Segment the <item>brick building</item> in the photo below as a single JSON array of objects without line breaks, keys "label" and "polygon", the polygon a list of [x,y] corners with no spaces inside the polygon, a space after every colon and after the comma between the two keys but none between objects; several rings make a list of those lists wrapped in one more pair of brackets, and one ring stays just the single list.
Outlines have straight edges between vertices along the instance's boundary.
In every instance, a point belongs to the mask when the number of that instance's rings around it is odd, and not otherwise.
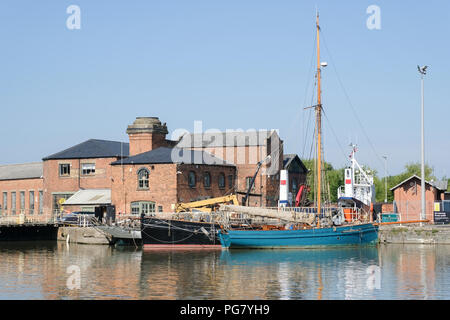
[{"label": "brick building", "polygon": [[[188,134],[175,141],[165,139],[168,132],[166,123],[161,123],[157,117],[138,117],[126,130],[129,137],[129,143],[105,140],[91,139],[54,154],[44,157],[42,162],[16,165],[0,166],[0,215],[5,216],[13,216],[19,213],[29,216],[38,214],[44,220],[64,212],[100,210],[104,213],[112,207],[119,214],[138,214],[143,212],[160,211],[171,212],[177,202],[187,202],[237,193],[241,199],[246,192],[257,167],[259,160],[263,162],[250,195],[249,206],[277,206],[279,190],[279,170],[286,166],[292,176],[290,189],[294,192],[303,181],[306,169],[296,155],[289,155],[288,161],[283,163],[283,144],[276,131],[256,131],[193,135]],[[191,143],[201,137],[200,145]]]},{"label": "brick building", "polygon": [[[63,212],[65,209],[64,202],[76,193],[80,191],[87,193],[91,190],[100,189],[111,189],[111,162],[127,157],[129,153],[129,144],[125,143],[113,141],[91,139],[84,142],[49,156],[43,158],[44,207],[44,212],[52,215]],[[84,203],[79,203],[77,209],[84,211],[93,211],[95,205],[87,201]]]},{"label": "brick building", "polygon": [[289,185],[289,191],[292,195],[293,199],[293,203],[295,203],[295,198],[299,189],[301,185],[306,184],[306,180],[308,171],[304,164],[296,154],[285,154],[283,157],[283,169],[288,171]]},{"label": "brick building", "polygon": [[5,217],[10,216],[14,218],[20,215],[31,217],[38,219],[42,217],[43,213],[43,170],[42,163],[32,163],[8,165],[0,165],[0,216]]},{"label": "brick building", "polygon": [[[272,207],[278,205],[279,191],[279,172],[283,165],[283,142],[280,138],[275,130],[263,130],[259,131],[229,131],[225,132],[189,133],[182,135],[176,147],[188,149],[205,151],[236,165],[237,173],[237,177],[235,185],[236,190],[240,203],[250,186],[250,182],[256,171],[258,162],[263,161],[248,199],[248,206],[261,206]],[[265,158],[270,155],[270,159]]]},{"label": "brick building", "polygon": [[152,212],[173,212],[176,203],[196,201],[221,196],[232,193],[236,170],[234,165],[225,163],[222,159],[217,158],[205,152],[173,148],[160,147],[156,149],[133,156],[123,160],[112,163],[112,194],[111,198],[119,214],[126,213],[138,214]]},{"label": "brick building", "polygon": [[[390,189],[394,194],[394,210],[400,215],[400,219],[404,221],[409,220],[420,220],[421,218],[422,205],[421,200],[421,178],[416,175],[414,175]],[[433,212],[434,208],[434,202],[438,200],[444,200],[444,194],[447,189],[447,181],[431,182],[425,181],[426,220],[427,219],[433,222],[434,218]]]}]

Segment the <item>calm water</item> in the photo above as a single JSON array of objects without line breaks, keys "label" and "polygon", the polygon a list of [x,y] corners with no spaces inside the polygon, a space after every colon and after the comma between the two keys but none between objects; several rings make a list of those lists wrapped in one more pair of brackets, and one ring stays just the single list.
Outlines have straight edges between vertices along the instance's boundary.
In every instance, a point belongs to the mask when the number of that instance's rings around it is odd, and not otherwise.
[{"label": "calm water", "polygon": [[[0,299],[450,299],[450,246],[410,245],[382,245],[378,247],[317,250],[188,251],[144,252],[139,249],[67,244],[61,242],[29,244],[0,243]],[[76,279],[80,280],[78,289]]]}]

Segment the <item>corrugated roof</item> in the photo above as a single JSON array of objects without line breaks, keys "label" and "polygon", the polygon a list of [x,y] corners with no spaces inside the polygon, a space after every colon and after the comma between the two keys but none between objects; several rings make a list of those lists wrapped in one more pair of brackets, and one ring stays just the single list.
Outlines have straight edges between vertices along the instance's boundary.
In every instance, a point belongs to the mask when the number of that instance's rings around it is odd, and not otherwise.
[{"label": "corrugated roof", "polygon": [[258,146],[267,144],[267,140],[272,134],[277,132],[274,130],[262,130],[258,131],[254,130],[255,131],[230,131],[224,132],[192,133],[188,133],[182,136],[176,146],[180,148],[217,147],[249,146]]},{"label": "corrugated roof", "polygon": [[17,164],[7,165],[0,165],[0,180],[9,180],[26,179],[41,178],[43,174],[43,162],[36,162],[34,163]]},{"label": "corrugated roof", "polygon": [[95,139],[91,139],[84,142],[59,152],[49,156],[43,158],[43,160],[60,159],[74,159],[93,158],[97,158],[120,157],[122,154],[124,157],[129,155],[129,143],[124,143],[115,141],[101,140]]},{"label": "corrugated roof", "polygon": [[80,190],[73,195],[64,202],[64,205],[90,205],[111,204],[111,189],[88,189],[86,190]]},{"label": "corrugated roof", "polygon": [[191,150],[179,148],[171,148],[162,147],[118,161],[113,162],[112,165],[131,164],[152,164],[173,163],[196,164],[223,165],[234,166],[234,164],[229,163],[220,158],[216,157],[208,152]]}]

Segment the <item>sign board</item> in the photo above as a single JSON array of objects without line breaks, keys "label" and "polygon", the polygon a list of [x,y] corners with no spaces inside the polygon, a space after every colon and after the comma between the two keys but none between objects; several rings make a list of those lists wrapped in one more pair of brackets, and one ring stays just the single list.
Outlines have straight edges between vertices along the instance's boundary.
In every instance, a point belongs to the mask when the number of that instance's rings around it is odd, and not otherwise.
[{"label": "sign board", "polygon": [[434,223],[437,224],[450,224],[450,202],[448,201],[444,201],[440,202],[435,202],[434,205]]},{"label": "sign board", "polygon": [[450,212],[436,212],[435,210],[434,215],[434,223],[437,224],[450,224]]}]

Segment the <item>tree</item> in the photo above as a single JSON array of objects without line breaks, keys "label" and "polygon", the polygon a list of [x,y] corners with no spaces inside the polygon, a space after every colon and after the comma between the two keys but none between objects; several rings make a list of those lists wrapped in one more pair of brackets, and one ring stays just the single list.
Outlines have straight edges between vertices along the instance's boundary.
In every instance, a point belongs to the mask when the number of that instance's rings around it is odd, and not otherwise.
[{"label": "tree", "polygon": [[[322,188],[324,191],[322,198],[331,202],[337,202],[337,191],[340,186],[344,184],[344,168],[334,169],[330,163],[324,162],[322,166],[323,181]],[[315,179],[316,174],[315,160],[302,160],[302,161],[308,170],[307,183],[310,188],[310,191],[308,195],[308,198],[313,204],[316,192]],[[329,189],[329,195],[327,194]]]},{"label": "tree", "polygon": [[[397,175],[387,177],[387,198],[388,202],[393,202],[394,198],[393,192],[390,189],[407,179],[414,175],[421,177],[421,164],[418,162],[410,162],[405,165],[405,170],[401,173]],[[384,178],[380,178],[376,177],[374,180],[376,192],[376,202],[384,202],[385,187],[385,183]],[[428,181],[433,180],[437,180],[435,176],[432,175],[433,170],[430,166],[426,164],[425,167],[425,179]]]},{"label": "tree", "polygon": [[[345,168],[334,169],[330,163],[324,162],[323,167],[323,175],[325,179],[323,187],[323,190],[328,191],[328,184],[329,186],[329,197],[324,196],[323,199],[328,199],[332,202],[337,202],[337,196],[338,188],[344,184],[344,172]],[[405,170],[401,173],[397,175],[387,177],[387,201],[391,203],[394,199],[393,193],[390,189],[412,176],[414,174],[421,177],[421,163],[410,162],[405,165]],[[363,165],[363,169],[367,172],[369,170],[374,177],[375,195],[375,202],[384,202],[385,196],[385,177],[378,177],[377,171]],[[313,203],[316,190],[314,185],[315,175],[315,160],[302,160],[308,170],[307,183],[311,189],[308,195],[308,199]],[[433,180],[437,180],[433,174],[433,170],[429,165],[425,165],[425,179],[428,181]],[[450,178],[449,181],[449,191],[450,189]]]}]

